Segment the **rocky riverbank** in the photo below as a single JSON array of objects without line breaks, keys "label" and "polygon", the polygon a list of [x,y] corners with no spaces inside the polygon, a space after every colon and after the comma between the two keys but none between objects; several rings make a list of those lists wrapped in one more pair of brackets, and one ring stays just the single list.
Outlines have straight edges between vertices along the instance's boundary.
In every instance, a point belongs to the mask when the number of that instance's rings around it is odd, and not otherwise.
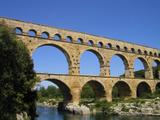
[{"label": "rocky riverbank", "polygon": [[160,99],[153,99],[151,100],[138,100],[126,102],[124,103],[122,102],[114,104],[110,107],[110,112],[111,114],[124,115],[153,115],[160,116]]},{"label": "rocky riverbank", "polygon": [[[63,106],[64,105],[52,104],[51,103],[53,102],[46,103],[48,102],[44,102],[40,104],[37,105],[40,105],[50,107],[56,107],[61,110],[66,111],[73,114],[79,114],[83,115],[94,114],[98,112],[101,112],[105,114],[125,115],[130,115],[128,116],[135,115],[153,115],[160,116],[160,99],[158,98],[156,99],[141,99],[143,100],[136,99],[127,101],[123,101],[110,103],[108,104],[107,102],[101,103],[102,104],[97,107],[97,105],[96,103],[92,103],[87,105],[82,105],[84,104],[79,105],[71,103],[69,103]],[[61,108],[58,108],[59,107]]]}]

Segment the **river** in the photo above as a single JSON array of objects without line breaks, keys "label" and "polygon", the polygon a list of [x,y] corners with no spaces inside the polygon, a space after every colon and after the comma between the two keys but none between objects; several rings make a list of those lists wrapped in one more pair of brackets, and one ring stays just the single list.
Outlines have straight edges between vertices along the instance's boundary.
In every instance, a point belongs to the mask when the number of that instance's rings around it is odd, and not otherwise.
[{"label": "river", "polygon": [[130,117],[124,116],[109,116],[101,114],[100,113],[95,115],[84,115],[86,116],[78,115],[74,115],[66,113],[60,112],[57,111],[56,108],[51,108],[39,106],[37,106],[37,112],[39,116],[36,120],[160,120],[160,117],[156,116],[158,117],[154,116],[131,116],[133,117],[129,116]]}]

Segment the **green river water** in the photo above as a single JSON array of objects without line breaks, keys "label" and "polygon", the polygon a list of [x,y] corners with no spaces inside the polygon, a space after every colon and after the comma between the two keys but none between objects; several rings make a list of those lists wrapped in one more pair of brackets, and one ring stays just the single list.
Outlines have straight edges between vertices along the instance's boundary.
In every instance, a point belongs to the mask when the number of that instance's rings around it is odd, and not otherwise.
[{"label": "green river water", "polygon": [[100,113],[95,115],[84,115],[86,116],[78,115],[74,115],[66,113],[60,112],[57,111],[56,108],[51,108],[39,106],[37,106],[37,112],[39,116],[36,120],[160,120],[160,116],[155,117],[157,116],[109,116],[101,114]]}]

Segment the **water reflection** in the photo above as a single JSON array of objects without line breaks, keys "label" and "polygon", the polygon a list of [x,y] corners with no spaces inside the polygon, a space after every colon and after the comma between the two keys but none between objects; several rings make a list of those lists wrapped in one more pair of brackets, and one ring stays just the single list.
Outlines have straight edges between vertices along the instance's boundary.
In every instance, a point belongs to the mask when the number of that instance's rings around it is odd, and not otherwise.
[{"label": "water reflection", "polygon": [[131,116],[127,117],[129,116],[107,116],[102,114],[98,114],[89,116],[87,115],[83,116],[79,115],[74,115],[61,112],[57,112],[57,110],[53,108],[44,107],[40,106],[37,107],[37,112],[39,115],[39,117],[35,120],[160,120],[160,116],[155,117],[151,116],[135,116],[129,117]]}]

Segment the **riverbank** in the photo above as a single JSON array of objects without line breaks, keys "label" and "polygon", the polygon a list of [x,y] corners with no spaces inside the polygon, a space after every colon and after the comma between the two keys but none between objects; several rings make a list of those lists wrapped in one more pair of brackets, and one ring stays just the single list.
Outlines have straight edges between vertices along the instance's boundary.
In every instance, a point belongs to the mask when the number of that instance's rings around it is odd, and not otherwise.
[{"label": "riverbank", "polygon": [[110,112],[113,114],[122,115],[127,115],[129,116],[134,115],[138,116],[136,115],[143,115],[156,116],[160,116],[160,100],[159,98],[157,99],[144,99],[138,100],[140,99],[127,101],[125,102],[121,102],[113,104],[110,108]]},{"label": "riverbank", "polygon": [[[133,99],[125,101],[120,101],[109,103],[105,101],[101,101],[93,103],[85,104],[76,105],[71,103],[67,104],[64,109],[66,111],[73,114],[82,114],[80,115],[92,114],[101,113],[109,115],[121,115],[134,116],[141,115],[156,116],[160,116],[160,99],[158,98],[154,99]],[[38,103],[37,105],[43,106],[50,107],[58,108],[58,104],[57,103],[53,105],[50,104],[46,102],[42,103]]]}]

